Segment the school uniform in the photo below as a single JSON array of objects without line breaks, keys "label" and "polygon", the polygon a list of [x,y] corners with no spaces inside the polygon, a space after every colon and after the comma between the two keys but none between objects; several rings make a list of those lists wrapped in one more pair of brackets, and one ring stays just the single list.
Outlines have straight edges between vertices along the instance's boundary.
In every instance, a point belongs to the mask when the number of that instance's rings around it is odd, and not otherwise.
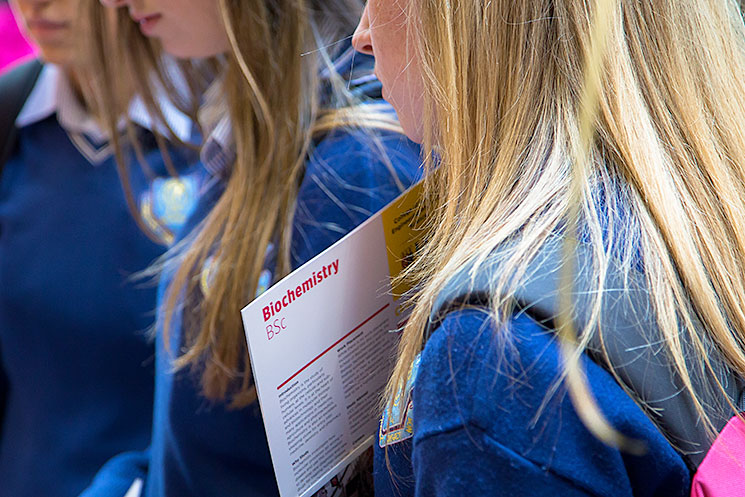
[{"label": "school uniform", "polygon": [[[170,230],[178,230],[194,208],[201,174],[195,154],[172,149],[174,164],[195,168],[179,179],[169,178],[157,147],[145,128],[151,123],[140,107],[131,108],[145,147],[145,158],[154,176],[146,176],[136,163],[131,169],[132,194],[144,220],[155,228],[163,243],[154,243],[138,228],[128,208],[107,138],[77,101],[66,78],[56,66],[45,65],[17,120],[18,131],[15,146],[0,175],[0,366],[6,390],[0,446],[0,494],[11,497],[68,496],[80,493],[105,461],[121,451],[147,447],[151,423],[153,384],[153,346],[146,333],[154,321],[155,284],[131,279],[165,252]],[[176,113],[168,113],[172,125],[187,136],[192,124]]]},{"label": "school uniform", "polygon": [[[160,333],[156,342],[156,390],[152,442],[149,452],[125,455],[108,463],[84,497],[124,495],[118,482],[131,482],[138,477],[144,483],[142,496],[276,496],[278,492],[261,415],[257,404],[238,410],[230,410],[224,402],[210,402],[201,396],[198,377],[188,372],[172,374],[171,359],[183,344],[183,331],[176,322],[170,351],[166,349]],[[400,134],[375,131],[393,166],[393,173],[386,165],[377,147],[365,132],[341,128],[330,132],[315,142],[306,160],[304,175],[299,189],[292,229],[291,266],[297,268],[347,233],[400,194],[401,188],[411,185],[419,176],[419,149]],[[216,177],[215,187],[202,198],[188,226],[196,226],[210,210],[221,194],[225,175],[223,168],[233,157],[229,134],[217,132],[204,147],[203,161]],[[259,294],[275,280],[275,250],[270,246],[259,282]],[[371,92],[379,92],[379,83],[370,80],[361,85]],[[229,122],[222,120],[218,130],[229,128]],[[161,296],[168,282],[166,278],[161,284]],[[208,290],[209,276],[203,280]],[[355,66],[363,68],[358,58]]]},{"label": "school uniform", "polygon": [[[560,375],[562,360],[554,333],[525,313],[515,314],[508,324],[508,345],[494,338],[495,323],[481,308],[451,312],[432,333],[418,361],[417,370],[410,383],[413,387],[403,404],[411,407],[400,419],[384,420],[384,428],[375,447],[375,497],[485,495],[622,496],[689,496],[691,476],[683,460],[644,413],[621,388],[610,374],[586,356],[581,359],[592,393],[611,426],[630,438],[645,442],[647,449],[646,455],[635,456],[604,444],[589,432],[578,416],[563,386],[541,410],[545,397]],[[391,464],[387,465],[386,452]]]},{"label": "school uniform", "polygon": [[[676,436],[673,424],[683,418],[684,398],[658,341],[657,326],[640,252],[624,252],[620,239],[607,246],[612,259],[603,284],[607,291],[601,304],[603,342],[596,333],[579,359],[592,395],[609,424],[627,438],[642,443],[647,450],[639,456],[602,443],[582,422],[561,379],[564,361],[554,327],[565,290],[561,277],[564,262],[563,235],[557,233],[544,243],[510,296],[517,308],[498,329],[490,309],[493,285],[511,251],[510,241],[495,249],[476,271],[470,262],[454,273],[432,306],[424,348],[414,361],[412,371],[391,412],[383,413],[375,449],[374,473],[376,497],[430,497],[463,495],[640,496],[674,497],[690,495],[692,462],[702,455],[675,449],[656,425],[607,370],[600,350],[604,350],[628,388],[649,401],[661,416],[668,436]],[[592,270],[592,248],[581,238],[576,248],[572,319],[577,330],[587,328],[595,279]],[[623,223],[627,214],[598,205],[602,225]],[[631,257],[624,272],[621,259]]]}]

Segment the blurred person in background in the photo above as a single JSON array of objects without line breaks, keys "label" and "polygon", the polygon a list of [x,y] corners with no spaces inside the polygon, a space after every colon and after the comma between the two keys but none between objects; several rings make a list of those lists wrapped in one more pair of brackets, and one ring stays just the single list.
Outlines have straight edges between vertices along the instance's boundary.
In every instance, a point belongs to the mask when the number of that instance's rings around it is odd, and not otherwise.
[{"label": "blurred person in background", "polygon": [[[77,21],[85,0],[15,0],[10,4],[25,35],[37,45],[40,59],[18,67],[0,78],[0,98],[12,99],[11,75],[19,76],[30,89],[16,102],[2,102],[6,112],[14,103],[19,112],[8,117],[15,123],[0,139],[4,152],[0,166],[0,371],[4,379],[0,447],[0,494],[11,497],[68,496],[79,494],[105,460],[122,451],[145,448],[149,440],[153,394],[153,345],[146,333],[154,321],[155,285],[132,278],[162,255],[191,210],[199,190],[201,171],[196,154],[187,148],[171,148],[163,155],[144,107],[133,98],[129,110],[139,148],[124,146],[124,160],[136,165],[127,172],[128,193],[124,193],[108,135],[98,123],[95,113],[84,103],[89,82],[85,53],[86,30]],[[187,140],[193,124],[174,109],[169,114],[170,123]],[[139,227],[131,211],[136,211],[144,226]],[[178,167],[172,171],[166,156]]]}]

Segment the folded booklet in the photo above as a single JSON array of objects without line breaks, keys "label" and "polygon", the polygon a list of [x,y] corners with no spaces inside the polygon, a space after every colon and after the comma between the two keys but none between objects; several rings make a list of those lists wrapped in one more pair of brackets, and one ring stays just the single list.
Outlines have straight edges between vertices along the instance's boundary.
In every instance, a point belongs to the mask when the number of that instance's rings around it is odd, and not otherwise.
[{"label": "folded booklet", "polygon": [[395,357],[398,334],[407,317],[406,303],[400,297],[408,288],[402,284],[393,287],[392,281],[411,260],[422,236],[415,228],[419,224],[421,185],[416,185],[335,244],[277,283],[242,310],[242,315],[255,383],[281,497],[307,497],[333,494],[342,487],[347,495],[372,495],[372,444],[377,434],[380,409],[380,395],[388,379]]}]

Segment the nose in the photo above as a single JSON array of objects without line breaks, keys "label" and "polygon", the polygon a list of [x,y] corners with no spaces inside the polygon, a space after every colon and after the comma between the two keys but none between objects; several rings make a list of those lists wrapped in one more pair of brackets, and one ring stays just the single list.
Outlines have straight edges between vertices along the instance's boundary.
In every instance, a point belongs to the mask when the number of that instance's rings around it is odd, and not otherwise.
[{"label": "nose", "polygon": [[371,36],[371,32],[369,24],[368,6],[366,4],[361,18],[352,38],[352,42],[353,46],[358,52],[369,55],[374,55]]}]

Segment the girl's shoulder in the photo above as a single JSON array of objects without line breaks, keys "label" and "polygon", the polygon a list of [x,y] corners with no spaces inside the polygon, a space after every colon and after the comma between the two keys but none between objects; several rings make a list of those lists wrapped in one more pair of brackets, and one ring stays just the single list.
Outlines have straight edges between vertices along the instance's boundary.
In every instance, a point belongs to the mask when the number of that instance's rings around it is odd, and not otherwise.
[{"label": "girl's shoulder", "polygon": [[297,267],[356,227],[396,198],[420,178],[419,148],[400,133],[380,130],[363,130],[351,128],[338,128],[328,133],[315,143],[308,155],[304,175],[298,192],[293,229],[292,265]]},{"label": "girl's shoulder", "polygon": [[366,182],[355,186],[378,186],[377,183],[389,183],[392,175],[402,175],[401,181],[410,183],[419,178],[421,161],[419,146],[412,142],[402,133],[385,129],[350,127],[345,126],[334,129],[326,133],[315,141],[310,151],[306,165],[306,177],[337,174],[348,176],[350,185],[354,185],[354,181]]},{"label": "girl's shoulder", "polygon": [[600,408],[613,427],[628,437],[644,441],[648,449],[646,455],[634,456],[605,445],[589,432],[578,416],[560,379],[562,359],[553,331],[542,326],[526,314],[517,313],[499,330],[487,310],[467,309],[449,313],[431,335],[422,353],[414,389],[415,416],[414,421],[413,456],[418,489],[431,489],[428,485],[447,485],[456,490],[467,478],[484,491],[509,488],[518,494],[528,490],[597,495],[682,495],[688,492],[690,476],[684,462],[641,410],[606,371],[585,356],[582,361],[590,388]]}]

